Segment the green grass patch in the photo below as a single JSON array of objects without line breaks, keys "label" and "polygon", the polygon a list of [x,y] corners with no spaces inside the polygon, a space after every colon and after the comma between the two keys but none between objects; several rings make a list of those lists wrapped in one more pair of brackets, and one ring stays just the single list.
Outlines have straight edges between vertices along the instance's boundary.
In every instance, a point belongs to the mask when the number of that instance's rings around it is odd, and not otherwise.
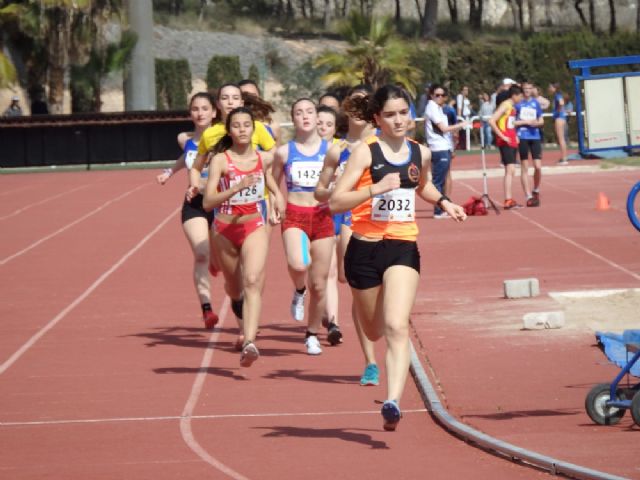
[{"label": "green grass patch", "polygon": [[616,159],[609,159],[601,161],[601,169],[609,169],[613,168],[617,166],[625,166],[640,167],[640,157],[635,156],[633,157],[627,157]]}]

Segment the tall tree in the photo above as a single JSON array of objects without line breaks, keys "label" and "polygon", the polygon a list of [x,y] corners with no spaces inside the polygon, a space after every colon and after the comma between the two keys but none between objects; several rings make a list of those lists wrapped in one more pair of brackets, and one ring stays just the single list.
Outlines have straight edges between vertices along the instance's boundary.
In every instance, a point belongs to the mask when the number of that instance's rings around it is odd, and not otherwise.
[{"label": "tall tree", "polygon": [[507,0],[507,4],[508,3],[512,12],[514,29],[523,30],[524,26],[523,0]]},{"label": "tall tree", "polygon": [[323,25],[325,29],[328,29],[334,16],[333,7],[334,7],[334,3],[330,0],[324,0],[323,21]]},{"label": "tall tree", "polygon": [[532,0],[527,0],[527,7],[529,18],[529,30],[534,33],[535,29],[536,19],[535,14],[534,1]]},{"label": "tall tree", "polygon": [[471,27],[476,30],[481,30],[482,28],[483,2],[483,0],[470,0],[469,7],[469,22]]},{"label": "tall tree", "polygon": [[401,0],[395,0],[395,23],[398,29],[400,27],[401,17]]},{"label": "tall tree", "polygon": [[416,7],[418,14],[421,27],[421,36],[425,38],[435,38],[437,31],[438,7],[438,0],[423,0],[423,5],[421,5],[419,0],[415,0]]},{"label": "tall tree", "polygon": [[553,26],[552,9],[551,0],[545,0],[545,25],[548,26]]},{"label": "tall tree", "polygon": [[458,22],[458,9],[457,0],[447,0],[447,3],[449,8],[451,23],[453,24],[457,24]]},{"label": "tall tree", "polygon": [[319,56],[314,63],[316,67],[328,67],[328,73],[322,78],[328,86],[351,86],[366,82],[376,88],[389,83],[402,83],[410,93],[415,94],[415,86],[420,80],[421,72],[411,64],[410,51],[406,48],[406,44],[398,39],[395,35],[393,20],[389,17],[383,18],[367,17],[352,11],[347,22],[340,28],[341,36],[350,44],[346,52],[326,51]]},{"label": "tall tree", "polygon": [[609,34],[613,34],[617,31],[616,12],[615,4],[614,0],[609,0],[608,3],[609,5],[610,15]]},{"label": "tall tree", "polygon": [[582,6],[583,0],[574,0],[574,7],[578,14],[584,27],[589,26],[590,30],[595,33],[597,28],[595,18],[595,7],[594,0],[589,0],[589,20],[588,22],[582,10]]}]

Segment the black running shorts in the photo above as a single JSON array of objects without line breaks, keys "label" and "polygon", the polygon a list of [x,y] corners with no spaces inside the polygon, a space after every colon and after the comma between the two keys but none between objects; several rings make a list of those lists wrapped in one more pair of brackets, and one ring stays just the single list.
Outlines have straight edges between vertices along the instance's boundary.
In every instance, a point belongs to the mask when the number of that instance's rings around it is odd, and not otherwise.
[{"label": "black running shorts", "polygon": [[542,149],[540,140],[526,140],[520,139],[519,148],[518,146],[520,159],[521,161],[529,159],[529,152],[531,152],[531,158],[534,160],[542,160]]},{"label": "black running shorts", "polygon": [[398,265],[407,266],[420,273],[420,256],[416,242],[412,241],[383,239],[383,240],[370,242],[351,237],[345,253],[344,261],[345,273],[349,285],[353,288],[364,290],[381,285],[384,273],[390,267]]},{"label": "black running shorts", "polygon": [[203,207],[203,197],[200,193],[189,202],[184,201],[181,214],[181,218],[182,224],[189,220],[193,218],[201,217],[206,219],[210,228],[214,218],[214,211],[206,212]]},{"label": "black running shorts", "polygon": [[502,165],[516,164],[517,162],[516,153],[517,149],[513,147],[507,146],[500,146],[499,148],[501,160]]}]

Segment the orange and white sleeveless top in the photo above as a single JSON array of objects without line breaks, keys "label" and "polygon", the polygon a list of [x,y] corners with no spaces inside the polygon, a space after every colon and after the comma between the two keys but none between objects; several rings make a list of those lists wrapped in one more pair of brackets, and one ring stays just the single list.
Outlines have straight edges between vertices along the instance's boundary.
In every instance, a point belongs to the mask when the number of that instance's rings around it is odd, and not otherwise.
[{"label": "orange and white sleeveless top", "polygon": [[391,191],[375,196],[352,209],[352,231],[360,235],[374,239],[391,239],[413,241],[417,239],[418,229],[415,219],[415,191],[420,182],[422,163],[422,156],[418,143],[407,138],[410,153],[407,159],[400,163],[393,163],[386,159],[378,142],[378,137],[373,136],[366,140],[371,152],[372,161],[369,169],[365,171],[355,186],[356,190],[362,189],[380,181],[385,175],[396,172],[400,174],[401,187]]},{"label": "orange and white sleeveless top", "polygon": [[239,169],[233,162],[227,151],[224,151],[227,162],[227,173],[219,180],[219,192],[228,190],[237,184],[241,182],[244,177],[253,174],[257,174],[261,177],[257,183],[246,188],[235,194],[221,205],[218,210],[219,212],[230,215],[248,215],[260,212],[260,203],[265,197],[265,181],[262,160],[260,154],[256,151],[258,159],[254,168],[248,171]]}]

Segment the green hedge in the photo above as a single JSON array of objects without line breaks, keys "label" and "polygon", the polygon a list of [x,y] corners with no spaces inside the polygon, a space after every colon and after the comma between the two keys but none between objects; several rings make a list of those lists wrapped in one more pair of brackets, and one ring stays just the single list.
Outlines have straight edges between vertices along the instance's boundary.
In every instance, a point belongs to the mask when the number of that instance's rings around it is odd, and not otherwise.
[{"label": "green hedge", "polygon": [[[479,93],[483,91],[491,93],[504,77],[509,77],[518,80],[529,79],[546,91],[547,84],[560,81],[562,91],[573,93],[573,72],[567,66],[567,60],[613,56],[639,55],[640,51],[640,35],[636,33],[622,32],[612,36],[600,34],[595,35],[588,31],[577,31],[564,34],[554,34],[544,33],[531,35],[527,38],[513,38],[490,41],[462,42],[447,44],[434,44],[416,48],[413,58],[414,64],[423,71],[425,81],[448,83],[452,92],[456,93],[464,83],[470,87],[470,98],[475,102]],[[602,73],[615,70],[615,69],[602,69],[596,73]],[[630,66],[622,66],[623,70],[629,70]]]},{"label": "green hedge", "polygon": [[209,62],[206,77],[206,81],[209,89],[217,88],[226,83],[236,83],[243,79],[241,72],[239,58],[238,56],[213,56]]},{"label": "green hedge", "polygon": [[156,96],[157,102],[157,110],[174,110],[187,109],[188,105],[188,96],[192,89],[192,80],[191,73],[188,61],[184,59],[175,60],[171,59],[155,59]]}]

